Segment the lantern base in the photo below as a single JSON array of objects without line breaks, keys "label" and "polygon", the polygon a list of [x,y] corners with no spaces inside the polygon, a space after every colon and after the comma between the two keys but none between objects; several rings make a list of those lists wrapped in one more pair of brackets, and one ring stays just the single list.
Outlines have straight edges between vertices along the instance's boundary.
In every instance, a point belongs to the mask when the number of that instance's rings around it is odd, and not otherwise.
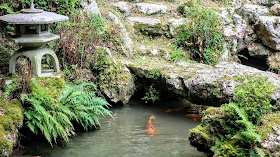
[{"label": "lantern base", "polygon": [[[55,73],[57,73],[60,71],[59,68],[59,64],[58,59],[55,53],[50,49],[44,47],[40,47],[38,48],[28,49],[24,49],[24,48],[17,51],[11,57],[9,61],[9,73],[15,73],[16,62],[19,57],[23,56],[28,58],[29,60],[30,58],[32,69],[33,75],[41,77],[50,76],[51,76]],[[42,57],[46,55],[50,56],[54,69],[51,71],[46,72],[45,70],[42,70]]]}]

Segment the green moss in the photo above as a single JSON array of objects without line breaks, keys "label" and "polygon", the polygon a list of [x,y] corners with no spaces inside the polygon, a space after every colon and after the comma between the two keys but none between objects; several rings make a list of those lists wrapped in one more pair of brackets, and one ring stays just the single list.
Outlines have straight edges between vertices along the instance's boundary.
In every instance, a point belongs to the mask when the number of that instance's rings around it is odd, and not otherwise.
[{"label": "green moss", "polygon": [[137,30],[138,30],[144,35],[150,35],[155,36],[162,35],[164,31],[163,31],[164,29],[161,23],[156,24],[151,26],[152,25],[147,24],[135,23],[133,27]]},{"label": "green moss", "polygon": [[[34,80],[43,87],[45,91],[44,93],[46,93],[45,97],[53,98],[57,100],[58,100],[61,94],[63,86],[64,87],[65,82],[63,78],[49,77],[39,77]],[[34,82],[34,81],[31,81],[30,85],[29,85],[33,94],[36,94],[38,95],[43,92],[39,90]]]},{"label": "green moss", "polygon": [[219,151],[215,151],[215,152],[214,156],[225,157],[233,156],[234,157],[242,157],[247,156],[246,149],[239,147],[241,146],[236,145],[236,141],[234,140],[230,140],[232,141],[228,141],[224,143],[221,143]]},{"label": "green moss", "polygon": [[107,50],[103,48],[99,48],[96,52],[94,58],[95,56],[95,62],[94,69],[97,70],[96,75],[96,81],[97,81],[100,88],[104,91],[104,90],[109,91],[115,93],[123,93],[121,92],[127,93],[134,92],[135,88],[134,83],[134,79],[132,75],[131,75],[129,71],[125,70],[126,69],[125,65],[116,59],[112,58],[106,51]]},{"label": "green moss", "polygon": [[259,134],[261,134],[263,139],[269,139],[268,135],[270,134],[268,133],[273,133],[276,131],[272,128],[280,128],[280,112],[275,112],[277,113],[271,113],[264,115],[261,122],[262,124],[259,128]]},{"label": "green moss", "polygon": [[21,103],[17,100],[13,100],[9,101],[0,101],[0,156],[7,156],[12,153],[13,146],[15,141],[11,141],[8,139],[7,138],[8,136],[16,134],[16,128],[21,126],[23,122],[23,109]]},{"label": "green moss", "polygon": [[202,151],[209,152],[210,148],[215,144],[215,140],[207,128],[201,124],[195,128],[191,130],[190,131],[189,136],[190,144],[197,148],[198,150]]}]

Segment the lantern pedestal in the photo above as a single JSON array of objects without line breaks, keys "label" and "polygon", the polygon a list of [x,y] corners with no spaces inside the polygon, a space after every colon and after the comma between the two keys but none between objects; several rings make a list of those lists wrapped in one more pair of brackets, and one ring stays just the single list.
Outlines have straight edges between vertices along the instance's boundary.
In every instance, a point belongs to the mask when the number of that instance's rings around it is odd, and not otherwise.
[{"label": "lantern pedestal", "polygon": [[16,61],[18,57],[23,56],[29,58],[31,62],[32,67],[32,71],[34,75],[39,76],[52,76],[53,73],[42,72],[42,59],[44,55],[48,55],[51,58],[54,69],[55,74],[56,73],[60,71],[59,68],[59,64],[58,59],[55,53],[50,49],[44,47],[40,47],[38,48],[26,49],[24,48],[19,50],[15,52],[13,56],[12,55],[9,61],[9,72],[11,73],[15,73],[15,71]]}]

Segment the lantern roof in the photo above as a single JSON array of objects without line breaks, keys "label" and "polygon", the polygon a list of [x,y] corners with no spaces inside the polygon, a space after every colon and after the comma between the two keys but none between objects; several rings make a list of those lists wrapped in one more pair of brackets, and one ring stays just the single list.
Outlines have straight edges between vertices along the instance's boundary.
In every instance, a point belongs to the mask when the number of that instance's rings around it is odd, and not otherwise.
[{"label": "lantern roof", "polygon": [[35,9],[34,7],[33,0],[32,0],[30,9],[22,9],[20,14],[10,14],[2,16],[0,16],[0,22],[3,22],[9,24],[47,24],[51,23],[56,22],[67,20],[70,19],[66,16],[60,15],[52,12],[48,12],[41,9]]}]

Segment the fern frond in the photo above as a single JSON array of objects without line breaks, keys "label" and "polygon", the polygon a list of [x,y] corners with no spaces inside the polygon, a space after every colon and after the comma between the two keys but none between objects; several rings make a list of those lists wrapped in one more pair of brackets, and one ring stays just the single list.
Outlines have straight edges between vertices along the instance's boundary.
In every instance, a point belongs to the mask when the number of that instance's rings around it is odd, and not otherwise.
[{"label": "fern frond", "polygon": [[255,145],[254,149],[257,154],[261,157],[265,157],[265,154],[262,149],[256,146]]}]

